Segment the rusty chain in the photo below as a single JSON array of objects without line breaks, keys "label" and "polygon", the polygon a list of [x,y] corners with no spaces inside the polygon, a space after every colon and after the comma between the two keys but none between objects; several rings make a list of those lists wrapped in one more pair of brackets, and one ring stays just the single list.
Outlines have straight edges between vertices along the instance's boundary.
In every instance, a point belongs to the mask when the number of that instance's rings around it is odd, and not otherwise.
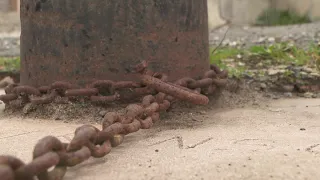
[{"label": "rusty chain", "polygon": [[[147,70],[147,63],[144,62],[136,66],[136,71],[141,74],[141,84],[129,81],[115,82],[108,80],[99,80],[94,82],[85,88],[79,88],[67,82],[55,82],[49,86],[45,86],[37,88],[29,86],[19,85],[14,85],[8,86],[5,90],[6,94],[1,96],[0,99],[7,104],[17,100],[22,101],[19,103],[46,104],[51,103],[59,96],[71,100],[75,97],[85,98],[94,103],[106,103],[116,101],[120,99],[119,89],[129,89],[136,96],[143,96],[141,103],[131,104],[128,105],[124,114],[113,112],[107,113],[104,117],[101,130],[91,125],[83,125],[75,130],[73,139],[68,143],[63,143],[57,138],[53,136],[48,136],[40,139],[34,148],[33,155],[33,159],[30,163],[26,164],[19,159],[9,155],[4,155],[0,156],[0,176],[2,180],[32,180],[36,177],[40,180],[62,180],[68,168],[77,165],[92,157],[97,158],[103,157],[110,152],[112,147],[115,147],[122,143],[125,135],[135,132],[141,129],[150,129],[154,123],[159,120],[159,113],[168,110],[173,102],[180,100],[187,101],[196,104],[204,105],[208,104],[209,100],[207,96],[213,94],[218,88],[222,88],[227,84],[228,71],[222,71],[215,65],[211,65],[209,70],[198,80],[191,78],[183,78],[173,83],[167,81],[167,76],[160,73],[154,73]],[[103,95],[106,91],[110,95]],[[55,167],[50,171],[47,170],[52,167]]]}]

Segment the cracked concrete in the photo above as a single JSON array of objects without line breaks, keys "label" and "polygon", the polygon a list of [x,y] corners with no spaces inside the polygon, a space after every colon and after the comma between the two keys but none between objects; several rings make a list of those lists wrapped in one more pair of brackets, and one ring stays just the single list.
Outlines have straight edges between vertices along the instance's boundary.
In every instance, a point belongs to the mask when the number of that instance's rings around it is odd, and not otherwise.
[{"label": "cracked concrete", "polygon": [[[164,123],[157,124],[151,130],[143,130],[126,137],[123,144],[113,149],[110,154],[100,159],[90,159],[84,163],[69,169],[64,180],[100,180],[104,179],[125,180],[132,179],[147,180],[152,179],[156,180],[171,179],[262,179],[302,179],[315,180],[320,178],[320,140],[320,113],[319,109],[320,99],[283,99],[273,101],[266,107],[244,108],[219,110],[219,112],[206,112],[206,118],[200,126],[184,127],[174,130],[166,127]],[[30,161],[34,144],[41,138],[47,135],[54,135],[64,142],[68,142],[72,138],[74,129],[81,124],[66,123],[51,120],[15,118],[7,119],[1,118],[0,123],[0,154],[7,154],[14,155],[25,161]],[[181,123],[179,119],[171,123]]]}]

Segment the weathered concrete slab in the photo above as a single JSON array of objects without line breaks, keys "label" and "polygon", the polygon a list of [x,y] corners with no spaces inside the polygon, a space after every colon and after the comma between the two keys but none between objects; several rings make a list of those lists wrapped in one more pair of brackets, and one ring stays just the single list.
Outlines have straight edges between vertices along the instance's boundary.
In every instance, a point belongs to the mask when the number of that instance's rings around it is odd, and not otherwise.
[{"label": "weathered concrete slab", "polygon": [[[207,112],[202,125],[181,127],[180,129],[172,130],[164,124],[156,125],[154,129],[141,131],[126,138],[124,143],[118,147],[113,149],[111,153],[102,159],[91,159],[85,163],[70,169],[64,179],[68,180],[75,179],[80,180],[127,179],[162,179],[283,179],[302,179],[315,180],[320,178],[320,172],[318,168],[320,164],[320,99],[295,99],[291,100],[277,100],[266,108],[253,108],[226,110],[219,112]],[[56,135],[63,141],[68,142],[72,136],[73,130],[79,125],[45,120],[20,119],[1,119],[0,140],[0,154],[8,154],[15,155],[26,161],[31,160],[32,147],[40,138],[46,135]]]}]

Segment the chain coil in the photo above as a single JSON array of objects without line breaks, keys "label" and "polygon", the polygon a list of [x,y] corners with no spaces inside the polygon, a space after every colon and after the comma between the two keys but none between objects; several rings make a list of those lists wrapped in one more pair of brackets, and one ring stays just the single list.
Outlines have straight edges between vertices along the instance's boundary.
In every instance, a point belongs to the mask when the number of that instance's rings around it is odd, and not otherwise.
[{"label": "chain coil", "polygon": [[[32,180],[36,177],[40,180],[62,180],[68,168],[77,165],[92,157],[97,158],[103,157],[111,151],[112,147],[116,147],[123,142],[125,135],[136,132],[141,129],[148,129],[152,127],[155,122],[159,121],[160,113],[169,109],[172,103],[178,100],[188,101],[195,104],[204,105],[208,104],[209,100],[207,96],[213,94],[218,88],[222,88],[227,84],[228,71],[221,71],[216,65],[211,65],[209,71],[205,72],[202,78],[197,80],[188,77],[180,79],[173,83],[167,81],[167,76],[160,73],[153,73],[147,70],[147,63],[143,62],[136,67],[137,72],[141,73],[141,83],[126,81],[115,82],[108,80],[97,80],[90,84],[85,88],[80,88],[67,82],[56,81],[49,86],[35,87],[14,84],[8,86],[5,90],[6,94],[0,96],[0,100],[6,103],[6,105],[18,100],[24,103],[31,103],[35,105],[53,103],[58,96],[66,98],[71,101],[76,97],[80,97],[88,100],[93,103],[110,103],[121,99],[120,90],[124,89],[128,89],[136,96],[143,97],[141,103],[130,104],[126,107],[124,115],[113,111],[108,113],[103,118],[101,130],[91,125],[83,125],[75,130],[73,139],[68,143],[63,143],[57,138],[53,136],[48,136],[40,139],[34,148],[33,155],[33,159],[30,163],[26,164],[16,157],[4,155],[0,156],[0,176],[2,180]],[[50,171],[47,170],[52,167],[55,167]]]}]

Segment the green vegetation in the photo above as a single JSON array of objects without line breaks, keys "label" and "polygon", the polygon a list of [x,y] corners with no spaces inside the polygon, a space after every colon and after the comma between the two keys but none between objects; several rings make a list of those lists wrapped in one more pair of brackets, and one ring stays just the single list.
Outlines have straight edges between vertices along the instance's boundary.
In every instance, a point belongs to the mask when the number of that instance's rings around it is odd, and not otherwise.
[{"label": "green vegetation", "polygon": [[264,12],[257,18],[256,25],[265,26],[270,26],[287,25],[296,24],[309,23],[312,21],[306,16],[300,16],[294,12],[286,10],[285,11],[281,11],[271,8],[269,9],[268,9]]},{"label": "green vegetation", "polygon": [[[250,75],[250,69],[260,69],[267,68],[271,66],[290,65],[302,66],[306,66],[320,70],[320,47],[315,44],[311,44],[308,48],[304,49],[298,47],[294,45],[287,43],[278,43],[271,45],[256,45],[246,49],[241,49],[233,47],[225,47],[219,48],[212,54],[213,47],[210,51],[210,62],[216,64],[223,69],[227,69],[231,77],[240,77],[246,74]],[[20,71],[20,57],[0,57],[0,71]],[[288,72],[283,73],[288,75],[292,72]]]},{"label": "green vegetation", "polygon": [[0,71],[19,71],[20,69],[20,57],[14,57],[10,58],[4,57],[0,57]]},{"label": "green vegetation", "polygon": [[253,46],[249,49],[248,53],[251,57],[252,58],[257,57],[255,58],[266,59],[271,59],[270,63],[274,65],[287,64],[294,64],[299,66],[304,65],[308,65],[311,61],[312,57],[320,53],[320,49],[315,45],[309,45],[311,46],[307,49],[303,49],[298,47],[297,46],[286,43],[280,43],[269,46]]},{"label": "green vegetation", "polygon": [[218,49],[212,54],[212,48],[210,51],[210,62],[216,64],[222,68],[226,69],[230,72],[230,76],[238,77],[242,75],[247,72],[249,68],[256,69],[267,68],[271,66],[284,65],[291,65],[302,66],[306,65],[310,67],[315,67],[320,68],[320,49],[317,45],[311,44],[307,49],[303,49],[291,44],[285,43],[277,43],[269,46],[265,45],[259,45],[253,46],[247,49],[237,49],[239,48],[226,47]]}]

